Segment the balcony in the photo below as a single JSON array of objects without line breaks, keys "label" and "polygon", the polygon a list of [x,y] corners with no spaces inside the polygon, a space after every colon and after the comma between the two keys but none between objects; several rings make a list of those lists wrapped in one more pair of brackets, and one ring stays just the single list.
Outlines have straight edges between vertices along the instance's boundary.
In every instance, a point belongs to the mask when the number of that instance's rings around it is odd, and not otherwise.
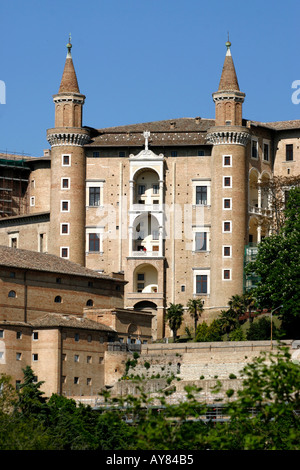
[{"label": "balcony", "polygon": [[130,211],[139,212],[162,212],[163,210],[163,205],[161,204],[132,204],[130,208]]},{"label": "balcony", "polygon": [[272,217],[272,210],[267,208],[260,208],[255,205],[249,205],[249,209],[248,209],[250,214],[253,215],[257,215],[267,217]]},{"label": "balcony", "polygon": [[143,258],[160,257],[161,255],[159,251],[155,251],[151,250],[152,251],[146,250],[140,250],[138,251],[132,251],[132,252],[131,256],[134,257]]}]

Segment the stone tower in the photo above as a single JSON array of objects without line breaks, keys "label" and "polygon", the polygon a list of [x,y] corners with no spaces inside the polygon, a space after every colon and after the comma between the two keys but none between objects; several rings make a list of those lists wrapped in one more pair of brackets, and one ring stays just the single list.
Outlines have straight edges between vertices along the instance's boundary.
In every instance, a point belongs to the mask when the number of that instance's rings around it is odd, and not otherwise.
[{"label": "stone tower", "polygon": [[70,41],[67,45],[67,56],[59,90],[53,97],[55,105],[55,127],[47,130],[47,139],[51,146],[51,196],[50,201],[51,213],[48,252],[85,266],[85,186],[86,170],[84,146],[89,140],[89,130],[82,127],[82,113],[85,96],[80,93],[71,53],[72,46]]},{"label": "stone tower", "polygon": [[208,141],[213,144],[211,163],[211,186],[212,190],[211,207],[211,284],[210,288],[211,296],[211,307],[226,307],[223,300],[237,294],[243,294],[243,271],[244,249],[247,238],[247,186],[246,147],[250,137],[248,129],[242,124],[242,106],[245,96],[240,90],[230,48],[231,44],[228,40],[226,44],[227,50],[218,91],[212,95],[215,103],[215,126],[210,129],[208,136]]}]

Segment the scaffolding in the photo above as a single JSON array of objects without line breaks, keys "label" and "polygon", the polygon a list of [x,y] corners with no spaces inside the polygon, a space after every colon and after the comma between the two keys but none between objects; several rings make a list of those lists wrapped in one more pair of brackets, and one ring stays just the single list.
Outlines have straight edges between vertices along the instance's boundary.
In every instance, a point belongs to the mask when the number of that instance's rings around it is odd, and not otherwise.
[{"label": "scaffolding", "polygon": [[30,169],[25,159],[10,158],[0,158],[0,218],[22,215],[26,214],[28,210],[27,192]]},{"label": "scaffolding", "polygon": [[258,251],[258,247],[256,243],[249,243],[249,244],[245,246],[244,255],[244,278],[243,287],[244,293],[249,291],[256,287],[260,279],[260,277],[253,274],[246,274],[246,268],[248,264],[256,259]]}]

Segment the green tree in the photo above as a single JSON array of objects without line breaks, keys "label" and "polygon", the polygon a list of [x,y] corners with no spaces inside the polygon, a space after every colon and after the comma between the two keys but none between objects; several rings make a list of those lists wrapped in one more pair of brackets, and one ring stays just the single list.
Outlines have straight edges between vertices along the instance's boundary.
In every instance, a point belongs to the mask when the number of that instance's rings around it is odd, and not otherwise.
[{"label": "green tree", "polygon": [[227,309],[229,310],[222,310],[221,313],[218,318],[221,325],[221,328],[223,332],[227,334],[227,338],[229,341],[229,338],[230,332],[234,330],[238,326],[238,322],[236,314],[232,309]]},{"label": "green tree", "polygon": [[166,321],[168,321],[169,326],[173,334],[174,343],[176,341],[177,333],[178,330],[182,324],[183,318],[183,306],[182,304],[178,304],[170,303],[170,305],[166,313]]},{"label": "green tree", "polygon": [[265,308],[274,309],[281,305],[283,306],[278,312],[282,322],[282,327],[286,333],[286,337],[296,338],[300,338],[300,293],[299,289],[300,267],[300,220],[299,216],[300,206],[300,187],[290,190],[285,216],[285,222],[278,235],[267,237],[259,244],[257,258],[247,266],[247,273],[258,275],[260,279],[254,293],[259,305]]},{"label": "green tree", "polygon": [[[256,340],[269,340],[271,337],[271,323],[270,319],[266,317],[263,317],[250,324],[250,326],[246,334],[246,336],[247,340],[251,341]],[[276,339],[277,338],[279,338],[279,333],[273,321],[272,322],[272,337]]]},{"label": "green tree", "polygon": [[237,319],[241,316],[244,315],[246,310],[245,299],[243,295],[241,295],[235,294],[237,295],[233,295],[228,302],[229,307],[234,313]]},{"label": "green tree", "polygon": [[195,336],[196,338],[196,333],[198,321],[203,311],[203,301],[200,299],[189,299],[187,305],[188,310],[191,316],[194,320],[194,324]]},{"label": "green tree", "polygon": [[45,408],[46,399],[43,397],[44,393],[40,389],[41,385],[45,382],[36,382],[35,378],[34,373],[30,366],[26,366],[23,370],[24,378],[22,383],[18,387],[18,400],[16,404],[16,410],[23,415],[26,416],[38,415],[38,414],[42,413]]},{"label": "green tree", "polygon": [[209,342],[222,341],[222,326],[219,320],[213,320],[211,324],[209,326],[205,321],[198,325],[196,335],[196,341],[199,342]]}]

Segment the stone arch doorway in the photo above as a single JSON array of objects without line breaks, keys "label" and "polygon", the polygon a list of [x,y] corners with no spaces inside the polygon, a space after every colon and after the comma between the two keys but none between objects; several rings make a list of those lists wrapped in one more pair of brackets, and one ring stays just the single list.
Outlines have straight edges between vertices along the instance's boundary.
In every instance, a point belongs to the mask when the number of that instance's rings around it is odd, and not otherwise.
[{"label": "stone arch doorway", "polygon": [[134,307],[135,310],[143,311],[151,313],[153,315],[152,320],[152,336],[155,340],[156,339],[157,333],[157,306],[154,302],[148,301],[140,301],[135,304]]}]

